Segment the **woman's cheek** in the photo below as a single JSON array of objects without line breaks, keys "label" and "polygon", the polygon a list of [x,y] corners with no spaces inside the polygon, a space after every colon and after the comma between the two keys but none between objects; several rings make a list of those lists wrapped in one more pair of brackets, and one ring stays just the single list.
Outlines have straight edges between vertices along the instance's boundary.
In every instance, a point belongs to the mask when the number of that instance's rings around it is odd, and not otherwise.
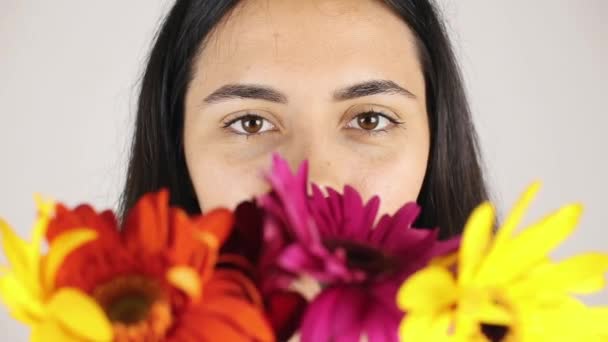
[{"label": "woman's cheek", "polygon": [[263,171],[270,163],[261,158],[254,160],[244,160],[236,161],[231,156],[220,153],[208,153],[198,158],[194,157],[188,164],[192,181],[199,204],[202,210],[206,211],[218,207],[225,207],[233,210],[240,202],[251,199],[255,196],[269,190],[269,187],[263,178]]},{"label": "woman's cheek", "polygon": [[360,191],[365,200],[369,200],[373,196],[377,195],[381,198],[380,211],[381,214],[393,214],[402,206],[408,202],[416,201],[423,183],[426,171],[427,159],[425,154],[408,154],[405,150],[386,161],[382,162],[378,160],[367,163],[363,161],[350,178],[353,180],[351,184]]}]

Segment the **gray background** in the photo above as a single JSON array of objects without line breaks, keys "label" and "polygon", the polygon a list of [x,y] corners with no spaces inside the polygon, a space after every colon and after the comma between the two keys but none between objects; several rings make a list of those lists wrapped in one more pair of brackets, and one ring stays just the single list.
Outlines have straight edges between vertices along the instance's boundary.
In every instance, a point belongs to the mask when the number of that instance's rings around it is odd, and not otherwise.
[{"label": "gray background", "polygon": [[[567,202],[582,201],[587,209],[578,231],[554,256],[561,257],[585,250],[608,250],[608,214],[604,198],[608,192],[607,130],[608,25],[601,17],[608,15],[608,0],[518,0],[502,1],[440,0],[462,66],[487,165],[489,182],[497,205],[505,210],[531,180],[542,179],[544,187],[529,216],[534,219]],[[114,207],[123,182],[138,79],[141,73],[150,41],[162,16],[173,1],[163,0],[45,1],[39,0],[0,0],[0,214],[23,234],[29,231],[34,215],[33,192],[50,195],[71,205],[87,200],[99,208]],[[2,341],[21,341],[26,339],[26,330],[9,319],[4,310],[0,309],[0,328]],[[593,303],[608,304],[608,292],[587,300]]]}]

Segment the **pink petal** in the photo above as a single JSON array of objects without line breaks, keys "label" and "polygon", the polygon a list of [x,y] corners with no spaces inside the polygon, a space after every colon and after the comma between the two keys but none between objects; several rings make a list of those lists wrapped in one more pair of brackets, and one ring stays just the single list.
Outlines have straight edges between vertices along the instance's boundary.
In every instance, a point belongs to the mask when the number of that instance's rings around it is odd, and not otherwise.
[{"label": "pink petal", "polygon": [[354,291],[340,287],[326,289],[310,303],[304,316],[300,331],[302,342],[315,342],[336,341],[341,337],[340,341],[348,341],[357,342],[360,334],[360,318],[365,308],[365,301],[359,296]]},{"label": "pink petal", "polygon": [[310,254],[310,251],[306,249],[300,244],[292,244],[285,249],[280,255],[277,260],[277,263],[283,268],[294,273],[309,272],[318,272],[324,269],[322,259],[316,257]]}]

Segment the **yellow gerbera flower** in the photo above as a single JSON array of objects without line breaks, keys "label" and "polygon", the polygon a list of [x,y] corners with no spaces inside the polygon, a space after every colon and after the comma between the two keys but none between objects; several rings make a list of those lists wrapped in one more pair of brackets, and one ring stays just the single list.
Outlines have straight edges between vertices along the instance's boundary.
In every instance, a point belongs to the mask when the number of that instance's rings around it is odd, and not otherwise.
[{"label": "yellow gerbera flower", "polygon": [[66,233],[54,240],[46,255],[41,255],[41,245],[44,234],[54,209],[54,202],[37,199],[38,217],[34,225],[31,242],[23,240],[16,235],[14,231],[4,220],[0,219],[0,236],[9,266],[0,268],[0,297],[9,309],[12,316],[32,327],[31,341],[110,341],[112,337],[110,324],[101,308],[90,298],[80,291],[72,288],[54,288],[55,274],[65,257],[72,251],[83,244],[96,238],[96,232],[84,228]]},{"label": "yellow gerbera flower", "polygon": [[548,254],[572,233],[580,218],[582,207],[577,204],[565,206],[542,220],[516,233],[517,227],[540,185],[536,182],[524,194],[496,234],[492,233],[495,222],[494,208],[487,202],[474,210],[465,227],[461,247],[457,256],[433,263],[409,278],[398,292],[398,304],[407,314],[400,327],[400,340],[405,341],[606,341],[608,310],[604,308],[589,308],[571,295],[599,292],[605,285],[604,273],[608,271],[608,254],[590,253],[576,256],[556,263],[549,260]]}]

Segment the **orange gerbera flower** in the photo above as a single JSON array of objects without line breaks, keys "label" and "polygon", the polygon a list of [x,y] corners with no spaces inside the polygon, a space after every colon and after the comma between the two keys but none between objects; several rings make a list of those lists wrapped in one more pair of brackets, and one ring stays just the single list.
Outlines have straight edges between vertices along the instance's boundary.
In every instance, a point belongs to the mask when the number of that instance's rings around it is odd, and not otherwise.
[{"label": "orange gerbera flower", "polygon": [[98,234],[98,239],[82,246],[68,257],[57,272],[57,285],[76,287],[91,295],[102,307],[113,325],[115,341],[273,341],[273,334],[263,314],[263,305],[255,286],[247,277],[235,270],[216,268],[219,249],[228,236],[233,222],[231,211],[222,209],[214,210],[206,215],[190,217],[181,209],[169,207],[167,190],[144,196],[129,213],[120,230],[113,212],[96,213],[90,206],[83,205],[71,210],[61,205],[57,205],[55,218],[50,222],[47,237],[50,242],[65,231],[82,227],[94,229]]}]

